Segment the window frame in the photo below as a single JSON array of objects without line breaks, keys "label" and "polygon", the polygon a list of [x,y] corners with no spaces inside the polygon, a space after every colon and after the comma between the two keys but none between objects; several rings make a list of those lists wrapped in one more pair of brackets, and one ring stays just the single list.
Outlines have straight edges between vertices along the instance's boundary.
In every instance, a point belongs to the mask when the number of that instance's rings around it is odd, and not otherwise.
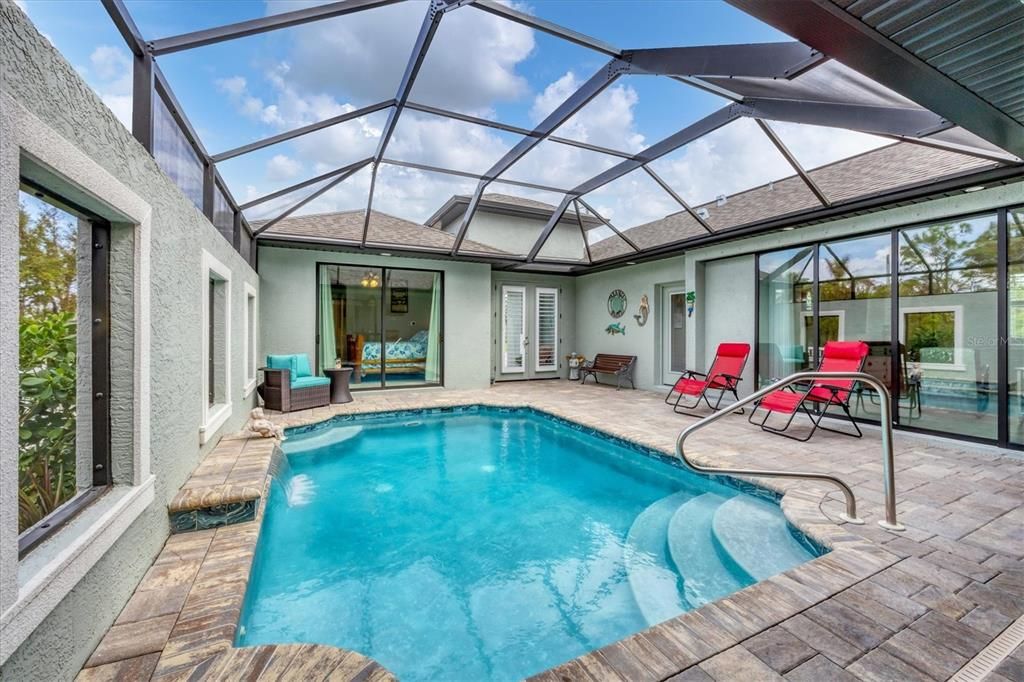
[{"label": "window frame", "polygon": [[963,356],[964,346],[963,305],[937,305],[935,306],[899,306],[900,319],[899,332],[899,341],[906,346],[907,322],[908,315],[917,314],[940,313],[954,313],[954,359],[952,363],[932,363],[918,362],[919,367],[926,370],[961,372],[967,371]]},{"label": "window frame", "polygon": [[368,391],[413,390],[440,388],[445,387],[445,333],[446,317],[445,313],[446,301],[445,279],[446,271],[437,269],[408,267],[396,265],[379,265],[372,261],[356,263],[343,260],[335,261],[323,261],[317,260],[314,265],[315,270],[314,303],[315,316],[313,372],[318,375],[323,375],[323,369],[320,362],[320,327],[321,321],[319,295],[323,268],[330,266],[381,270],[381,303],[379,317],[382,333],[387,313],[384,304],[384,293],[387,288],[386,284],[389,280],[389,273],[393,271],[405,271],[431,273],[439,276],[440,296],[440,329],[437,340],[439,347],[439,376],[437,382],[426,382],[419,384],[406,384],[388,385],[384,368],[387,357],[386,341],[381,340],[381,365],[382,369],[380,385],[361,386],[357,384],[350,387],[353,392]]},{"label": "window frame", "polygon": [[[244,357],[245,383],[243,389],[244,397],[249,397],[257,386],[259,364],[258,360],[259,354],[258,344],[259,334],[259,308],[258,293],[255,287],[248,282],[243,282],[245,302],[243,309],[243,326],[246,335],[243,353]],[[252,308],[250,312],[250,301]]]},{"label": "window frame", "polygon": [[[201,279],[201,314],[202,364],[201,419],[199,429],[200,445],[209,442],[232,414],[231,383],[231,319],[232,315],[231,294],[231,270],[205,249],[202,252]],[[208,398],[211,389],[210,372],[216,368],[210,364],[211,347],[209,330],[215,311],[211,309],[211,285],[213,281],[220,282],[224,289],[223,329],[225,342],[223,355],[219,358],[223,365],[224,387],[224,402],[210,404]]]},{"label": "window frame", "polygon": [[[21,176],[20,185],[43,202],[63,211],[89,225],[91,250],[89,275],[90,287],[88,319],[93,321],[90,330],[89,365],[87,371],[89,382],[88,386],[93,398],[90,413],[89,444],[76,443],[76,467],[87,463],[91,468],[90,487],[78,490],[74,496],[18,535],[18,560],[23,559],[35,548],[49,538],[111,487],[110,414],[110,253],[111,225],[108,221],[61,197],[39,184]],[[76,383],[83,374],[81,365],[76,363]],[[88,458],[82,457],[82,447],[89,448]],[[76,313],[78,323],[84,318],[80,309]]]}]

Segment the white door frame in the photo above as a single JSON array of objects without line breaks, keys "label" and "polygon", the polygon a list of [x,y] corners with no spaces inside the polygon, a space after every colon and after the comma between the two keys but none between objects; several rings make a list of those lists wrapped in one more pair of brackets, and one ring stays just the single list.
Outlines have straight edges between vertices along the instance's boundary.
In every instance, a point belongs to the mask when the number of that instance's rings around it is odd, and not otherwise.
[{"label": "white door frame", "polygon": [[[671,371],[671,355],[672,351],[671,342],[672,334],[671,321],[671,300],[673,295],[681,295],[685,297],[685,285],[675,285],[673,286],[664,286],[661,290],[661,299],[659,317],[661,340],[661,354],[662,382],[666,384],[674,384],[677,379],[682,376],[682,372]],[[685,319],[683,332],[685,344]]]}]

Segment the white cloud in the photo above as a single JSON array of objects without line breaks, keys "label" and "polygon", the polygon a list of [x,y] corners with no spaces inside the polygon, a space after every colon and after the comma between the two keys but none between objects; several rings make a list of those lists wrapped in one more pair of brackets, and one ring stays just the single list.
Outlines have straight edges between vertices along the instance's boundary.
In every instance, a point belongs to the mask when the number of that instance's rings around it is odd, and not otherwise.
[{"label": "white cloud", "polygon": [[793,174],[793,169],[752,119],[744,118],[729,124],[652,163],[651,167],[693,206],[713,200],[720,195],[731,195]]},{"label": "white cloud", "polygon": [[806,169],[811,169],[893,143],[885,138],[850,130],[784,122],[771,122],[770,124],[793,154]]},{"label": "white cloud", "polygon": [[294,179],[302,169],[302,163],[283,154],[278,154],[273,156],[267,164],[266,173],[268,180],[273,181],[279,181]]},{"label": "white cloud", "polygon": [[[289,77],[296,86],[308,91],[327,92],[362,105],[394,97],[426,11],[427,3],[399,3],[301,27],[292,32],[291,64],[295,67]],[[533,30],[473,9],[460,9],[444,15],[412,92],[415,99],[464,111],[486,112],[498,101],[515,100],[529,93],[528,82],[515,69],[535,48]],[[268,4],[268,13],[295,9],[296,3],[289,1],[277,0]]]},{"label": "white cloud", "polygon": [[[263,74],[270,91],[257,94],[240,75],[217,82],[244,115],[280,131],[351,111],[360,106],[392,97],[410,54],[399,46],[411,46],[422,19],[423,5],[409,3],[370,11],[297,29],[288,57]],[[529,86],[516,69],[534,48],[532,31],[476,11],[460,9],[445,16],[413,92],[412,100],[488,116],[500,102],[524,97]],[[793,171],[752,120],[741,120],[697,141],[652,165],[684,197],[697,204],[790,175]],[[490,168],[519,138],[474,125],[405,110],[388,148],[387,157],[477,173]],[[266,179],[284,181],[294,173],[304,176],[325,172],[373,154],[387,113],[381,112],[290,141],[287,153],[269,160]],[[556,135],[633,153],[652,143],[640,131],[635,117],[640,95],[624,81],[608,88],[558,129]],[[379,168],[373,208],[412,220],[423,220],[453,194],[471,192],[476,181],[393,166]],[[537,146],[503,176],[568,189],[619,162],[618,158],[548,141]],[[587,196],[588,201],[624,230],[679,210],[678,204],[642,171],[636,171]],[[370,173],[366,168],[303,208],[302,212],[361,209],[366,203]],[[528,116],[538,123],[583,83],[575,71],[568,71],[532,95]],[[865,140],[827,133],[794,145],[794,152],[812,159],[843,157],[865,148]],[[536,198],[555,204],[561,197],[534,191]],[[273,1],[267,5],[271,13],[287,6]],[[490,191],[510,191],[507,185],[494,184]],[[524,195],[532,192],[516,189],[511,192]]]},{"label": "white cloud", "polygon": [[[627,84],[618,84],[609,87],[561,125],[554,133],[558,136],[629,152],[640,151],[645,145],[645,137],[637,130],[634,112],[640,98],[635,90]],[[569,71],[535,96],[530,112],[531,119],[537,124],[541,121],[583,84],[573,71]]]},{"label": "white cloud", "polygon": [[76,68],[105,104],[126,127],[130,128],[132,112],[132,61],[126,49],[100,44],[90,53],[88,66],[80,66]]}]

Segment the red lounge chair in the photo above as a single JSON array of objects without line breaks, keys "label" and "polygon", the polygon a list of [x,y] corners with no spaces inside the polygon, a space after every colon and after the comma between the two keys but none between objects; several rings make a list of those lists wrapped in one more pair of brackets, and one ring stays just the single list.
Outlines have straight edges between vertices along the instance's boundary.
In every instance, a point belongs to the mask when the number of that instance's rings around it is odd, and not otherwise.
[{"label": "red lounge chair", "polygon": [[[765,415],[759,425],[763,430],[803,442],[808,441],[818,428],[840,434],[860,438],[862,434],[849,409],[849,403],[857,380],[815,380],[801,391],[790,386],[789,390],[781,389],[768,394],[757,403],[747,420],[754,424],[754,415],[759,408],[765,410]],[[862,341],[847,342],[831,341],[826,343],[818,371],[829,372],[861,372],[870,348]],[[839,406],[854,429],[855,433],[826,427],[820,424],[830,406]],[[806,437],[801,438],[785,433],[796,415],[801,409],[807,414],[814,426]],[[789,419],[782,428],[767,426],[766,422],[773,411],[789,415]],[[816,404],[820,409],[817,418],[808,405]]]},{"label": "red lounge chair", "polygon": [[[715,357],[707,374],[689,370],[684,371],[683,375],[672,387],[666,397],[665,402],[673,405],[674,412],[695,416],[690,410],[698,407],[702,398],[712,411],[717,411],[725,394],[729,391],[738,401],[737,388],[750,351],[750,345],[745,343],[723,343],[718,346]],[[692,405],[679,405],[683,395],[697,397]],[[707,395],[708,390],[718,390],[717,401],[712,405]],[[670,399],[673,393],[679,394],[673,404]]]}]

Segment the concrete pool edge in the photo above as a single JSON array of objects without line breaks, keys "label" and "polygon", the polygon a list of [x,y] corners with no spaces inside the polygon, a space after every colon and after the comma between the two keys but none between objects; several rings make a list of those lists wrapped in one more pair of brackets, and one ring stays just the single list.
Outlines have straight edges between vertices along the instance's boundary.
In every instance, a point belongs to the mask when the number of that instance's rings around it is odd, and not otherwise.
[{"label": "concrete pool edge", "polygon": [[[236,648],[234,644],[266,506],[259,503],[254,521],[172,535],[115,623],[80,673],[79,679],[95,679],[118,673],[131,673],[135,679],[193,679],[210,673],[231,662],[233,672],[249,671],[256,676],[281,674],[294,665],[305,666],[318,659],[342,678],[393,679],[390,673],[363,655],[320,645],[276,645]],[[781,496],[780,503],[787,519],[798,531],[830,552],[792,569],[543,672],[536,677],[550,680],[612,674],[628,679],[662,679],[727,650],[742,641],[828,599],[898,562],[900,558],[871,542],[843,530],[822,512],[819,505],[829,490],[819,487],[757,480],[746,483]],[[642,440],[575,415],[508,400],[467,399],[446,402],[424,395],[419,406],[388,410],[354,404],[271,417],[286,427],[312,426],[340,416],[481,407],[530,410],[669,457],[665,445]],[[271,457],[261,457],[261,464],[231,466],[220,485],[231,486],[233,471],[252,478],[254,466],[261,466],[265,501]],[[267,440],[232,437],[223,439],[209,457],[222,448],[237,449],[240,457],[251,443],[265,449]],[[697,451],[694,460],[714,466],[715,459]],[[193,474],[206,478],[210,469],[203,461]]]}]

